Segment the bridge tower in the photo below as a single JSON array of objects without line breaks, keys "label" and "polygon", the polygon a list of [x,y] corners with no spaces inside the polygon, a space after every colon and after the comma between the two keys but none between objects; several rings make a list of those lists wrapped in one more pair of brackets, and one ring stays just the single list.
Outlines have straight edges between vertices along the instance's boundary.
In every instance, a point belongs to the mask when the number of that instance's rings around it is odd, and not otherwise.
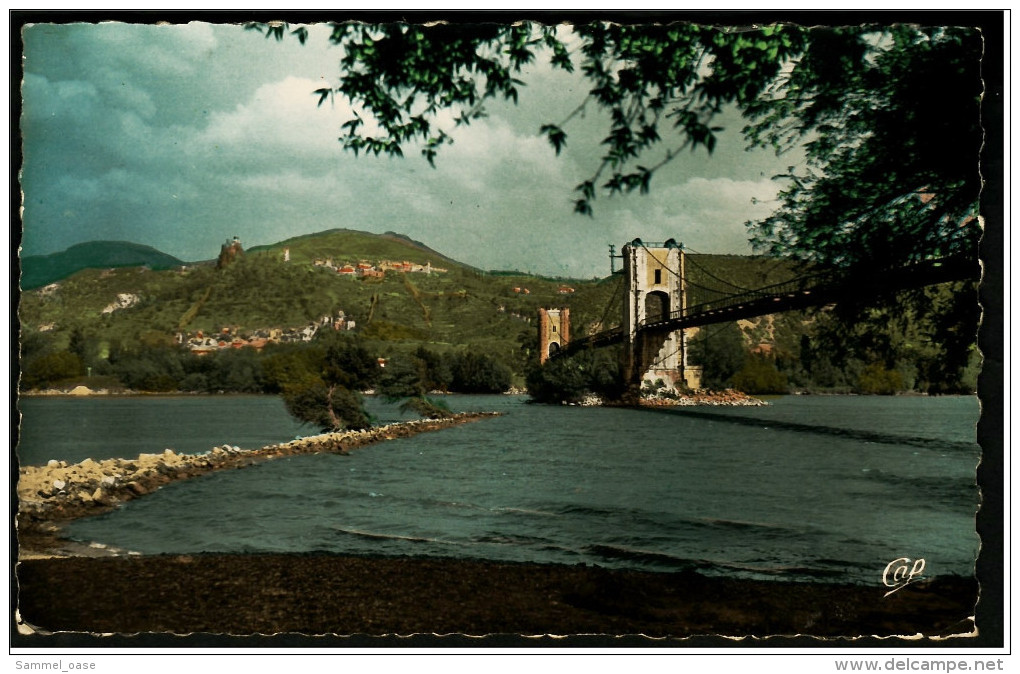
[{"label": "bridge tower", "polygon": [[685,256],[682,245],[671,239],[663,243],[645,243],[637,238],[623,247],[624,298],[623,329],[626,346],[624,353],[624,375],[632,388],[640,388],[643,381],[654,383],[660,379],[669,389],[676,390],[684,387],[699,388],[700,382],[694,371],[687,366],[687,347],[685,331],[654,327],[656,322],[681,315],[687,308],[686,290]]},{"label": "bridge tower", "polygon": [[539,355],[540,363],[543,364],[549,359],[550,355],[555,353],[567,345],[570,340],[570,328],[569,307],[554,309],[539,308]]}]

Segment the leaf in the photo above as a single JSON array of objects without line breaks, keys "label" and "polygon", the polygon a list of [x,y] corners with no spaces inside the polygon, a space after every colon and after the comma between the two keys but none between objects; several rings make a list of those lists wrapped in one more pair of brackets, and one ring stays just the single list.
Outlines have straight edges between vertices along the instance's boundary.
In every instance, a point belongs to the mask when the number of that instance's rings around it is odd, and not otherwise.
[{"label": "leaf", "polygon": [[594,184],[592,180],[589,180],[582,183],[575,188],[576,190],[581,192],[585,200],[594,198],[595,194],[595,189]]},{"label": "leaf", "polygon": [[593,217],[593,210],[588,200],[586,199],[580,199],[575,202],[574,211],[576,213]]},{"label": "leaf", "polygon": [[558,126],[550,124],[545,124],[540,129],[540,133],[543,133],[547,135],[549,141],[553,146],[557,155],[559,155],[566,142],[566,133]]}]

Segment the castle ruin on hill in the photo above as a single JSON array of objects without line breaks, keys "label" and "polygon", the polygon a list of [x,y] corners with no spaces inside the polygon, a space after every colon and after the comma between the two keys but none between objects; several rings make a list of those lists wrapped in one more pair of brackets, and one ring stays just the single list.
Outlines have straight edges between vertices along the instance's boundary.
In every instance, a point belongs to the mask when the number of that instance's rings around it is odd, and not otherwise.
[{"label": "castle ruin on hill", "polygon": [[216,265],[216,269],[223,269],[235,261],[240,257],[244,255],[244,250],[241,244],[239,237],[234,236],[232,240],[228,240],[221,246],[221,250]]}]

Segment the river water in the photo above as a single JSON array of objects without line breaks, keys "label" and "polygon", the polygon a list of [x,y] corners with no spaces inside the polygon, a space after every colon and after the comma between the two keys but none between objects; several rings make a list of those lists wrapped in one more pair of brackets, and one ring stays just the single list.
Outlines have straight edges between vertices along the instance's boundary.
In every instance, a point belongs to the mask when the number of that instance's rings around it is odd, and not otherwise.
[{"label": "river water", "polygon": [[[980,456],[974,429],[980,414],[977,398],[787,396],[761,408],[685,408],[657,410],[538,406],[516,396],[452,396],[447,399],[453,410],[501,410],[501,417],[367,447],[348,456],[318,455],[287,458],[171,484],[105,515],[74,521],[65,531],[73,538],[144,553],[253,552],[324,552],[373,555],[416,555],[577,564],[668,571],[691,569],[711,574],[792,580],[825,580],[877,584],[887,563],[902,557],[926,559],[925,575],[972,575],[979,544],[974,522],[980,499],[974,476]],[[21,400],[23,419],[19,458],[28,465],[52,459],[130,457],[171,447],[180,452],[202,452],[222,444],[256,447],[315,432],[292,421],[277,398],[227,396],[152,398],[34,398]],[[382,422],[406,419],[393,407],[371,399],[368,408]]]}]

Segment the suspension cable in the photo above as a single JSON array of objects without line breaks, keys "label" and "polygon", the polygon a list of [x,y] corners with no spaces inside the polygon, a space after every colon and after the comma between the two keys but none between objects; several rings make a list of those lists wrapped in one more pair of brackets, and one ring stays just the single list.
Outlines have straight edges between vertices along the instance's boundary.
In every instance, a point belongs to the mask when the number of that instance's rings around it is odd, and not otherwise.
[{"label": "suspension cable", "polygon": [[691,257],[687,257],[687,261],[699,269],[703,273],[713,279],[744,292],[754,292],[754,290],[736,284],[721,278],[709,272],[706,268]]},{"label": "suspension cable", "polygon": [[607,304],[599,323],[604,331],[605,322],[617,296],[620,292],[623,286],[623,279],[621,278]]},{"label": "suspension cable", "polygon": [[[668,264],[663,262],[642,242],[640,244],[652,259],[671,274],[677,277],[687,285],[695,287],[706,291],[720,294],[724,297],[728,297],[734,295],[733,293],[705,286],[691,281],[685,277],[671,269]],[[702,266],[695,263],[707,275],[721,282],[746,292],[754,292],[749,290],[725,281],[707,272]],[[694,262],[688,257],[688,261]]]}]

